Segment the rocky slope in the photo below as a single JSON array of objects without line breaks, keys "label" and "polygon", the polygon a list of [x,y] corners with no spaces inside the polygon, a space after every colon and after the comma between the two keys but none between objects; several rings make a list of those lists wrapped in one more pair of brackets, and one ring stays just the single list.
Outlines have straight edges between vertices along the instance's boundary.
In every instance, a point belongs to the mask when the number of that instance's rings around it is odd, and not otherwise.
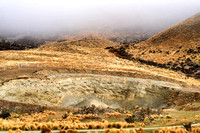
[{"label": "rocky slope", "polygon": [[[45,105],[68,107],[76,107],[89,106],[93,104],[97,106],[117,108],[124,107],[132,108],[136,105],[143,106],[149,106],[155,108],[165,107],[177,104],[183,104],[194,100],[199,98],[199,91],[183,91],[183,88],[177,84],[169,82],[163,81],[159,81],[147,79],[143,79],[127,77],[113,76],[104,75],[86,74],[80,74],[58,73],[52,73],[47,75],[43,75],[44,79],[34,77],[30,78],[18,79],[14,79],[3,83],[0,87],[0,95],[1,99],[20,102],[25,103],[35,103]],[[182,98],[187,96],[191,96],[188,98],[183,100]],[[175,97],[171,97],[173,94]]]},{"label": "rocky slope", "polygon": [[152,65],[164,68],[169,68],[176,71],[180,71],[184,73],[188,76],[191,76],[196,78],[200,78],[200,22],[200,13],[197,14],[182,22],[172,27],[161,32],[147,40],[138,44],[134,44],[124,45],[111,49],[110,51],[123,58],[132,59],[136,60],[149,65]]}]

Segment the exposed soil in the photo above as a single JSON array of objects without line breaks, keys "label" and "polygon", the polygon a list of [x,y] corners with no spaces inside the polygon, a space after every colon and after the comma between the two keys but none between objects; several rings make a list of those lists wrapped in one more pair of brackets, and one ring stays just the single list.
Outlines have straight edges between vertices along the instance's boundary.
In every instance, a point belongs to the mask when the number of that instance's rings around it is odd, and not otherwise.
[{"label": "exposed soil", "polygon": [[62,107],[54,106],[50,106],[35,104],[25,103],[10,101],[4,100],[0,100],[0,108],[1,106],[0,110],[5,110],[7,112],[24,113],[29,113],[42,112],[45,110],[59,111],[74,112],[75,112],[80,109],[76,108]]},{"label": "exposed soil", "polygon": [[[199,99],[199,91],[191,88],[185,88],[175,83],[164,81],[152,80],[148,79],[132,78],[137,75],[129,75],[129,77],[121,76],[123,73],[118,76],[111,76],[107,71],[107,75],[103,75],[95,74],[83,73],[81,74],[79,70],[71,70],[71,73],[66,73],[67,69],[56,70],[48,70],[41,70],[33,71],[28,75],[20,76],[17,78],[8,79],[3,81],[0,87],[0,94],[1,98],[7,100],[11,101],[15,101],[25,103],[35,103],[45,105],[71,107],[76,107],[89,106],[93,104],[97,106],[106,107],[118,108],[125,107],[131,108],[136,105],[143,106],[149,106],[154,108],[167,107],[174,105],[181,105]],[[116,71],[111,74],[118,74]],[[76,72],[79,71],[79,74]]]}]

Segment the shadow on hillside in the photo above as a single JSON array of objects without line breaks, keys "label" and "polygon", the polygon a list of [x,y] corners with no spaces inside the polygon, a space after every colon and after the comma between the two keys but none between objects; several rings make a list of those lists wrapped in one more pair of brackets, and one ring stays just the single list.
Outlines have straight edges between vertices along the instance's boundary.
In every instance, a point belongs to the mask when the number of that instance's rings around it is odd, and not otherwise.
[{"label": "shadow on hillside", "polygon": [[177,62],[176,63],[168,62],[167,64],[163,64],[151,61],[138,58],[134,58],[132,54],[130,54],[125,50],[129,49],[130,45],[128,44],[124,44],[119,47],[115,48],[114,47],[110,47],[104,48],[109,50],[109,52],[114,53],[117,57],[125,59],[139,61],[141,63],[149,65],[154,66],[161,68],[170,69],[174,71],[180,71],[186,75],[188,77],[193,77],[197,79],[200,79],[200,65],[197,64],[193,62],[188,57],[185,61],[185,63],[181,63]]}]

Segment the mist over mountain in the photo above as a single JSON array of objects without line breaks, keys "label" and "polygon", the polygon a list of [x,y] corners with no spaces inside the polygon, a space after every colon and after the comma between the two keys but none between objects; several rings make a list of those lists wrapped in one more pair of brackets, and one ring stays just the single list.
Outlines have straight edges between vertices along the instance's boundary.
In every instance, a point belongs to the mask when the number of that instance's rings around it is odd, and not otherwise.
[{"label": "mist over mountain", "polygon": [[0,0],[0,124],[0,131],[11,133],[34,132],[50,133],[54,132],[65,133],[92,132],[117,133],[153,133],[157,132],[162,133],[190,133],[188,132],[200,133],[200,99],[200,0]]},{"label": "mist over mountain", "polygon": [[136,33],[146,33],[148,37],[173,25],[180,22],[198,12],[200,3],[198,0],[178,0],[174,1],[170,0],[161,0],[163,1],[155,0],[136,0],[132,1],[128,0],[123,1],[119,0],[105,0],[101,1],[83,0],[85,1],[77,0],[70,1],[68,0],[33,0],[35,1],[29,0],[30,1],[22,0],[0,0],[0,19],[1,17],[0,26],[0,34],[6,36],[23,34],[30,35],[49,35],[66,34],[90,32],[103,33],[123,33],[132,35]]}]

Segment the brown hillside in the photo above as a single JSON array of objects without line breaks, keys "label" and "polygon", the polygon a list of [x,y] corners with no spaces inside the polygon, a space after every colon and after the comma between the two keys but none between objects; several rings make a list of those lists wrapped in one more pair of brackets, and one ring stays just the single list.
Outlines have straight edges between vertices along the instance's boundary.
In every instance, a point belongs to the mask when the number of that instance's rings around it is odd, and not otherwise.
[{"label": "brown hillside", "polygon": [[165,46],[178,48],[177,46],[185,47],[185,48],[194,46],[195,45],[200,42],[200,13],[197,14],[180,23],[170,28],[159,33],[142,43],[142,44],[147,46],[147,45],[151,44],[153,46],[159,46],[157,47]]},{"label": "brown hillside", "polygon": [[115,44],[113,42],[101,37],[98,37],[88,36],[80,39],[70,40],[71,41],[57,42],[46,42],[46,44],[45,45],[41,45],[38,49],[40,50],[53,51],[67,52],[74,53],[87,54],[87,53],[85,49],[93,48],[105,48],[109,46],[114,46]]},{"label": "brown hillside", "polygon": [[[196,97],[192,98],[193,94],[199,96],[199,91],[200,83],[198,79],[190,78],[188,80],[184,74],[173,71],[139,63],[135,61],[131,61],[119,58],[106,49],[112,49],[113,45],[118,45],[99,37],[83,37],[76,39],[69,39],[72,41],[56,42],[50,42],[47,44],[36,49],[31,49],[20,51],[0,51],[0,93],[1,99],[6,100],[25,103],[29,103],[53,106],[74,107],[89,106],[93,104],[98,106],[105,107],[109,106],[115,108],[128,107],[132,108],[136,105],[147,106],[151,105],[157,108],[162,106],[181,105],[196,100]],[[127,44],[127,50],[132,48]],[[183,96],[189,98],[183,100]],[[121,53],[124,53],[122,54],[126,55],[126,51]],[[173,99],[169,98],[173,94]]]},{"label": "brown hillside", "polygon": [[147,64],[166,68],[169,68],[176,71],[180,71],[184,73],[188,76],[192,76],[196,78],[200,78],[200,13],[197,14],[182,22],[168,29],[161,32],[145,41],[138,44],[128,45],[124,45],[113,50],[117,55],[123,57],[123,58],[134,59]]}]

